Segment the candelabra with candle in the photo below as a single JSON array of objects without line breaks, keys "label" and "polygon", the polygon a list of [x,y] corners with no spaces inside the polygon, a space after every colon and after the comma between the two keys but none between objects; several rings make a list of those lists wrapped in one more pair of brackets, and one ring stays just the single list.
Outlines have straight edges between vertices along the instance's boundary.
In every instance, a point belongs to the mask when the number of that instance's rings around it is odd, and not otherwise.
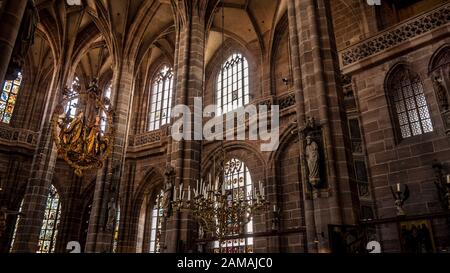
[{"label": "candelabra with candle", "polygon": [[248,224],[256,212],[264,210],[268,207],[269,203],[266,199],[265,190],[261,182],[258,185],[258,191],[255,187],[251,192],[244,196],[237,195],[233,196],[232,189],[228,189],[226,185],[217,178],[213,184],[210,175],[208,180],[196,181],[196,187],[192,188],[189,184],[187,188],[182,184],[175,188],[172,202],[172,206],[175,211],[179,211],[183,209],[191,210],[193,215],[198,221],[201,227],[204,232],[210,234],[222,243],[231,235],[238,235],[243,233],[246,224]]},{"label": "candelabra with candle", "polygon": [[401,184],[397,182],[396,186],[396,190],[393,189],[392,186],[390,187],[394,198],[395,202],[394,204],[397,210],[397,215],[399,216],[403,216],[406,214],[404,208],[403,210],[403,206],[407,199],[409,199],[409,189],[408,185],[404,184],[404,190],[401,189]]}]

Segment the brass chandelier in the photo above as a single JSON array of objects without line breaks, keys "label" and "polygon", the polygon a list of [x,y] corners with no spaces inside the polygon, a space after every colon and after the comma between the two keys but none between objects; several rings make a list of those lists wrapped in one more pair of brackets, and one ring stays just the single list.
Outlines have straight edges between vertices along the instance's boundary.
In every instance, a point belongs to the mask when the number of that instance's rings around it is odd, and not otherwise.
[{"label": "brass chandelier", "polygon": [[[52,118],[52,133],[53,139],[57,148],[58,157],[64,159],[74,170],[76,176],[82,176],[85,171],[93,169],[98,169],[102,167],[105,160],[109,155],[111,150],[113,137],[113,124],[112,120],[113,112],[111,108],[109,99],[102,97],[102,91],[98,88],[96,80],[94,80],[86,90],[65,88],[62,98],[56,108]],[[71,113],[72,107],[76,109],[75,114]]]},{"label": "brass chandelier", "polygon": [[222,243],[231,236],[236,236],[244,234],[245,227],[256,213],[263,211],[270,205],[266,198],[265,190],[261,182],[249,192],[243,190],[236,194],[236,189],[233,185],[241,185],[244,178],[227,178],[226,180],[222,179],[229,176],[225,175],[237,166],[235,161],[230,161],[223,165],[224,167],[214,181],[210,174],[207,180],[196,181],[196,186],[192,188],[189,184],[186,190],[182,182],[179,187],[174,188],[172,204],[172,208],[176,211],[185,210],[189,210],[197,220],[203,233],[211,235],[221,243]]}]

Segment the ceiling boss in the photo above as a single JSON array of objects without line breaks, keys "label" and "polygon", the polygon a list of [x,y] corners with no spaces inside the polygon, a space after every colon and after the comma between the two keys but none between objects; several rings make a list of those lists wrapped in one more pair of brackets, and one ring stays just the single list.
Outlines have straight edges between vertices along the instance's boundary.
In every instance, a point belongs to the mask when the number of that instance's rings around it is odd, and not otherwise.
[{"label": "ceiling boss", "polygon": [[94,79],[86,90],[79,88],[65,89],[62,98],[56,108],[52,118],[52,132],[53,138],[57,147],[58,157],[63,159],[73,168],[76,175],[82,176],[85,171],[93,169],[98,169],[102,167],[105,160],[110,154],[113,138],[114,131],[113,124],[113,111],[108,98],[102,96],[102,92],[98,87],[96,78]]}]

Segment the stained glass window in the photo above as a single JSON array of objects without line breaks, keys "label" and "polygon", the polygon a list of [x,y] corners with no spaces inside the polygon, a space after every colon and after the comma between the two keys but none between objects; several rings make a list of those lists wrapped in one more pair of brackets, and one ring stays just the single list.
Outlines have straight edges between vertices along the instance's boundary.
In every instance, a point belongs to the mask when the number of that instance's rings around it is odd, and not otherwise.
[{"label": "stained glass window", "polygon": [[[17,230],[18,224],[20,219],[20,215],[18,215],[16,219],[15,226],[12,237],[10,247],[10,252],[12,251],[15,241]],[[19,208],[19,212],[22,212],[23,202],[23,198],[22,200]]]},{"label": "stained glass window", "polygon": [[[226,163],[225,166],[224,176],[225,190],[229,200],[243,200],[252,193],[252,181],[250,173],[245,163],[235,158],[233,158]],[[240,226],[236,223],[229,223],[236,226],[236,232],[232,234],[227,234],[234,239],[225,240],[223,243],[216,241],[211,244],[212,251],[215,253],[253,253],[253,237],[247,235],[253,234],[253,220],[251,220],[245,227],[244,231],[247,236],[239,238],[234,238],[240,235]]]},{"label": "stained glass window", "polygon": [[[106,117],[106,113],[103,111],[102,110],[101,117],[100,128],[102,133],[105,133],[106,131],[107,122]],[[103,96],[107,99],[110,100],[111,98],[112,84],[110,83],[106,89]],[[106,106],[107,110],[109,109],[109,105]]]},{"label": "stained glass window", "polygon": [[389,80],[389,90],[392,102],[391,104],[397,117],[400,134],[403,138],[407,138],[434,131],[431,118],[424,92],[422,83],[418,74],[410,70],[404,66],[399,66]]},{"label": "stained glass window", "polygon": [[165,65],[159,72],[153,80],[151,96],[150,100],[151,104],[149,122],[149,131],[157,130],[163,125],[169,123],[171,114],[172,97],[173,89],[173,73],[172,69]]},{"label": "stained glass window", "polygon": [[156,197],[154,205],[152,211],[151,225],[150,242],[150,248],[149,252],[152,253],[160,253],[160,240],[162,224],[163,210],[162,205],[162,201],[164,192],[162,190],[159,195]]},{"label": "stained glass window", "polygon": [[73,81],[70,90],[69,88],[70,94],[69,92],[69,97],[73,97],[73,99],[69,100],[66,105],[65,109],[65,113],[72,118],[74,118],[76,114],[78,101],[77,93],[79,92],[80,88],[80,81],[78,77],[75,77]]},{"label": "stained glass window", "polygon": [[216,101],[218,109],[217,108],[218,115],[224,114],[232,111],[249,103],[249,69],[247,59],[240,54],[236,53],[231,55],[223,65],[222,69],[218,76],[217,85]]},{"label": "stained glass window", "polygon": [[45,210],[43,223],[40,234],[39,239],[38,249],[37,253],[52,253],[55,251],[55,247],[58,229],[60,221],[61,208],[59,196],[55,187],[52,185],[48,196]]},{"label": "stained glass window", "polygon": [[4,123],[9,124],[11,120],[14,109],[19,91],[22,81],[22,75],[23,74],[19,73],[17,78],[13,81],[9,80],[5,81],[0,98],[0,121]]}]

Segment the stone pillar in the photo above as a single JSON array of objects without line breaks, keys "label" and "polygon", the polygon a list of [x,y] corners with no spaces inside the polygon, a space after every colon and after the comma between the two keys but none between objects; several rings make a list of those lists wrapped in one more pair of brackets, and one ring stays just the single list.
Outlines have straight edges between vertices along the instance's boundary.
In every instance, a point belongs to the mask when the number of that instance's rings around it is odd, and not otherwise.
[{"label": "stone pillar", "polygon": [[[291,55],[293,75],[294,90],[296,101],[296,116],[298,129],[302,128],[305,124],[305,108],[303,88],[302,75],[300,59],[300,48],[299,35],[297,27],[298,25],[297,20],[301,20],[296,15],[295,0],[288,0],[288,14]],[[307,242],[314,242],[315,238],[315,227],[314,216],[312,208],[312,202],[308,198],[307,184],[305,173],[305,168],[301,168],[300,173],[302,180],[301,182],[303,187],[303,196],[299,199],[304,200],[305,218],[305,225],[309,227],[306,234],[307,238]],[[300,134],[300,130],[298,130],[300,154],[299,156],[301,161],[304,162],[304,138],[302,134]],[[307,251],[317,252],[316,245],[312,244],[305,249]]]},{"label": "stone pillar", "polygon": [[[25,170],[29,170],[30,164],[25,155],[12,155],[5,166],[7,170],[1,178],[1,183],[2,191],[0,191],[0,207],[5,207],[9,210],[19,212],[24,190],[26,184],[25,182],[27,177]],[[8,253],[10,250],[12,234],[14,232],[17,216],[13,215],[9,215],[6,220],[6,229],[0,237],[0,253]]]},{"label": "stone pillar", "polygon": [[57,238],[56,243],[55,252],[59,253],[63,253],[67,252],[66,247],[68,242],[73,241],[79,241],[83,215],[83,206],[80,194],[83,181],[83,179],[73,174],[70,180],[70,184],[65,192],[62,204],[60,225],[59,225]]},{"label": "stone pillar", "polygon": [[[307,117],[314,117],[320,126],[323,139],[324,167],[321,171],[326,174],[326,185],[320,190],[317,198],[309,193],[306,197],[305,202],[308,248],[309,252],[329,252],[328,224],[338,225],[343,224],[354,224],[356,220],[349,179],[349,167],[347,162],[351,161],[349,155],[349,147],[346,146],[347,128],[343,105],[342,88],[339,81],[339,70],[337,52],[332,25],[329,1],[321,0],[290,0],[288,6],[291,31],[294,36],[292,42],[299,45],[292,45],[293,55],[298,54],[300,62],[302,89],[304,96],[304,107],[297,101],[297,111],[303,111]],[[302,114],[298,114],[300,128],[304,119]],[[304,140],[300,139],[302,147]],[[306,162],[302,159],[303,167]],[[294,72],[298,76],[299,71]],[[302,182],[306,185],[306,179]],[[301,99],[300,94],[296,97]]]},{"label": "stone pillar", "polygon": [[[72,62],[72,57],[76,39],[77,29],[71,29],[70,33],[64,32],[60,34],[65,37],[64,41],[57,50],[55,48],[55,59],[59,61],[55,66],[55,68],[46,98],[37,146],[33,159],[32,166],[30,171],[24,198],[23,209],[24,216],[20,218],[17,229],[15,244],[13,248],[13,252],[36,252],[43,220],[48,194],[52,183],[57,156],[56,148],[52,138],[52,126],[51,122],[54,110],[59,102],[60,97],[64,88],[68,82],[70,69]],[[84,13],[66,13],[66,19],[60,29],[69,30],[67,26],[79,22]],[[59,2],[64,8],[65,2]],[[56,42],[54,44],[60,44]]]},{"label": "stone pillar", "polygon": [[[13,248],[13,252],[23,252],[28,253],[37,251],[39,236],[45,211],[46,203],[53,177],[57,156],[56,150],[53,144],[51,128],[51,117],[54,109],[57,103],[58,97],[62,86],[61,79],[62,73],[54,73],[52,81],[50,85],[49,96],[45,110],[44,119],[41,129],[37,147],[35,152],[28,182],[25,192],[24,201],[22,210],[25,215],[21,217],[18,224],[15,244]],[[61,62],[59,68],[63,67]]]},{"label": "stone pillar", "polygon": [[[191,111],[190,124],[191,122],[191,130],[190,134],[193,139],[194,137],[193,131],[194,127],[194,97],[202,97],[204,85],[204,59],[206,35],[207,15],[210,16],[207,12],[208,1],[179,1],[173,5],[176,12],[177,24],[177,44],[175,66],[175,104],[187,105]],[[202,141],[196,140],[183,140],[181,141],[172,141],[171,148],[171,164],[175,167],[176,173],[176,186],[184,183],[185,191],[190,183],[193,188],[196,180],[200,178],[200,169],[201,149]],[[175,252],[190,252],[195,251],[196,247],[195,242],[197,232],[195,222],[188,211],[174,212],[174,214],[168,221],[166,229],[165,246],[164,252],[172,253]]]},{"label": "stone pillar", "polygon": [[16,41],[27,4],[28,0],[7,0],[4,4],[3,14],[1,16],[2,27],[0,29],[0,83],[3,85],[4,78],[8,68],[12,54]]},{"label": "stone pillar", "polygon": [[121,219],[120,223],[122,227],[123,212],[126,207],[121,195],[120,197],[118,192],[122,192],[122,187],[121,183],[126,183],[126,176],[124,175],[125,157],[131,119],[131,109],[133,98],[134,85],[133,84],[133,64],[124,60],[117,64],[114,70],[115,72],[113,80],[112,105],[115,112],[114,121],[114,131],[115,133],[111,155],[105,163],[103,169],[98,172],[91,214],[88,231],[86,246],[86,252],[112,252],[113,230],[107,227],[109,208],[108,204],[112,199],[116,207],[116,212],[120,207],[121,215]]},{"label": "stone pillar", "polygon": [[135,191],[137,182],[135,178],[137,170],[136,169],[136,162],[133,160],[127,160],[125,163],[125,171],[122,177],[120,193],[121,198],[120,199],[121,211],[120,216],[121,220],[119,224],[119,240],[120,244],[118,249],[120,253],[136,253],[136,243],[139,218],[141,207],[135,207]]}]

